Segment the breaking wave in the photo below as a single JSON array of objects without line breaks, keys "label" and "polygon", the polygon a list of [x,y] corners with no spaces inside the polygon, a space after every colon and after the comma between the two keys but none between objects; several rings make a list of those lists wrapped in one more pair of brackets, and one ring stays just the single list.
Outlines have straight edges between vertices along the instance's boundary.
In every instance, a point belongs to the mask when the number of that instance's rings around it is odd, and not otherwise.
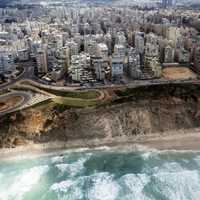
[{"label": "breaking wave", "polygon": [[62,155],[57,155],[18,161],[13,162],[4,162],[0,164],[0,200],[31,200],[35,199],[48,200],[64,199],[71,200],[162,200],[199,200],[200,194],[200,152],[167,152],[152,151],[146,152],[127,152],[113,151],[108,148],[103,148],[88,152],[72,152]]},{"label": "breaking wave", "polygon": [[47,166],[38,166],[30,169],[23,170],[22,173],[21,173],[15,177],[14,178],[13,182],[10,184],[8,188],[0,188],[0,199],[5,200],[15,199],[16,200],[20,200],[24,199],[24,194],[30,191],[34,185],[38,184],[39,181],[42,176],[48,171],[49,167]]}]

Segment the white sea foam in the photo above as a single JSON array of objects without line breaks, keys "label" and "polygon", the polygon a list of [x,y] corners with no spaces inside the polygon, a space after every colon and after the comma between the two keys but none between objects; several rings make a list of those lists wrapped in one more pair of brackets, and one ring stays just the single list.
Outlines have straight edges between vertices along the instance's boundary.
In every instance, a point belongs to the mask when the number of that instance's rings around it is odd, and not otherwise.
[{"label": "white sea foam", "polygon": [[62,181],[58,183],[54,183],[50,188],[50,191],[52,191],[56,193],[57,197],[57,199],[61,199],[74,200],[78,200],[83,198],[83,192],[79,184],[80,182],[80,178],[75,179],[77,180],[68,180]]},{"label": "white sea foam", "polygon": [[0,189],[0,195],[1,193],[0,199],[3,200],[8,200],[13,199],[18,200],[22,200],[25,193],[29,192],[34,185],[38,183],[42,175],[46,173],[49,169],[50,168],[46,165],[44,166],[37,166],[30,169],[25,170],[19,175],[15,178],[12,185],[5,191],[6,190],[2,191]]},{"label": "white sea foam", "polygon": [[113,149],[107,146],[99,146],[101,147],[96,147],[93,149],[98,150],[109,150]]},{"label": "white sea foam", "polygon": [[50,190],[56,191],[57,192],[61,192],[59,191],[63,192],[67,192],[70,186],[72,186],[74,182],[71,180],[65,180],[67,181],[62,181],[58,183],[53,184],[50,188]]},{"label": "white sea foam", "polygon": [[56,167],[60,170],[61,174],[61,175],[65,173],[65,172],[69,174],[69,176],[73,177],[74,176],[75,176],[81,172],[84,168],[84,163],[89,159],[90,155],[91,154],[86,154],[88,155],[82,158],[78,159],[79,160],[75,162],[70,164],[66,163],[57,164]]},{"label": "white sea foam", "polygon": [[199,167],[200,167],[200,156],[196,156],[193,160],[194,160]]},{"label": "white sea foam", "polygon": [[115,200],[118,195],[120,188],[116,181],[112,178],[114,177],[108,173],[98,173],[90,177],[92,183],[91,188],[88,193],[88,199],[91,200]]},{"label": "white sea foam", "polygon": [[184,170],[182,169],[181,171],[171,172],[165,171],[167,172],[159,172],[156,174],[154,174],[152,178],[156,184],[157,185],[153,187],[157,187],[156,190],[169,199],[184,200],[192,199],[193,200],[199,200],[200,194],[200,179],[198,171],[194,170],[195,171]]},{"label": "white sea foam", "polygon": [[147,146],[139,144],[137,144],[135,145],[135,149],[136,151],[147,152],[159,152],[157,149],[151,148]]},{"label": "white sea foam", "polygon": [[62,163],[64,161],[64,157],[62,156],[56,156],[52,158],[51,157],[51,161],[54,165],[54,163]]},{"label": "white sea foam", "polygon": [[144,186],[150,182],[150,177],[145,174],[128,174],[123,176],[122,176],[119,181],[122,186],[123,190],[128,192],[124,193],[122,190],[122,199],[130,200],[134,199],[135,200],[151,200],[146,196],[145,195],[143,190],[144,188]]},{"label": "white sea foam", "polygon": [[71,179],[63,181],[58,183],[54,183],[50,188],[50,190],[55,192],[57,195],[58,199],[62,199],[75,200],[81,199],[84,197],[89,200],[115,200],[118,195],[120,187],[117,183],[113,178],[113,176],[108,173],[97,173],[92,175],[79,177],[75,179]]},{"label": "white sea foam", "polygon": [[70,153],[79,152],[85,152],[92,149],[88,148],[84,147],[86,148],[84,148],[70,149],[66,150],[66,153]]},{"label": "white sea foam", "polygon": [[159,153],[157,152],[153,152],[149,151],[151,152],[146,152],[141,154],[141,156],[145,161],[153,157],[154,156],[155,156]]},{"label": "white sea foam", "polygon": [[155,167],[153,171],[155,173],[160,172],[158,173],[163,173],[167,172],[171,173],[175,172],[179,171],[178,172],[183,170],[182,166],[178,163],[176,162],[169,162],[171,163],[167,162],[169,163],[165,163],[159,167]]}]

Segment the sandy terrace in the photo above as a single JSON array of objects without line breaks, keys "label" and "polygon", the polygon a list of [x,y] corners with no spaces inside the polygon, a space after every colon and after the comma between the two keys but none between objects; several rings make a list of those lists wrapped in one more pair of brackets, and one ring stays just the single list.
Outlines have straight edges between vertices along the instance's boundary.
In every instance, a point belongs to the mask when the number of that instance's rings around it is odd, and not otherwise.
[{"label": "sandy terrace", "polygon": [[187,79],[191,78],[193,79],[197,78],[197,75],[192,71],[188,68],[186,67],[167,67],[162,70],[162,74],[164,78],[173,80],[176,79]]},{"label": "sandy terrace", "polygon": [[10,109],[14,107],[19,104],[22,100],[22,97],[20,96],[11,96],[13,97],[9,97],[2,99],[4,100],[0,100],[0,112]]}]

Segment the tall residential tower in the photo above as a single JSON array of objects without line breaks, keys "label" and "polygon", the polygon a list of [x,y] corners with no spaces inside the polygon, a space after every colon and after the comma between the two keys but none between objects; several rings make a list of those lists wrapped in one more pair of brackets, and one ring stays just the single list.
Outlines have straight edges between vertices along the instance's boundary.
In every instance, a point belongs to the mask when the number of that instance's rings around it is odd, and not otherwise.
[{"label": "tall residential tower", "polygon": [[162,6],[163,8],[172,7],[173,5],[173,0],[162,0]]}]

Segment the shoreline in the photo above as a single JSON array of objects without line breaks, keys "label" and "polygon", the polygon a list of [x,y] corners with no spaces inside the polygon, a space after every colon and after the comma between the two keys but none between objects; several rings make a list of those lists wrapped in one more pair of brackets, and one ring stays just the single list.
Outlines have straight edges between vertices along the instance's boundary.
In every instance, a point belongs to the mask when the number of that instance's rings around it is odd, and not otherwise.
[{"label": "shoreline", "polygon": [[167,132],[162,134],[142,135],[135,136],[130,137],[108,138],[102,139],[82,140],[78,140],[63,142],[59,141],[37,144],[30,143],[24,146],[19,146],[15,148],[6,148],[0,149],[0,159],[5,160],[22,159],[38,157],[48,155],[56,155],[65,153],[70,152],[76,152],[98,150],[111,150],[123,152],[124,151],[142,151],[146,152],[151,151],[189,151],[200,152],[200,130],[196,129],[191,132],[185,132],[186,130],[177,131],[176,134],[173,132]]}]

